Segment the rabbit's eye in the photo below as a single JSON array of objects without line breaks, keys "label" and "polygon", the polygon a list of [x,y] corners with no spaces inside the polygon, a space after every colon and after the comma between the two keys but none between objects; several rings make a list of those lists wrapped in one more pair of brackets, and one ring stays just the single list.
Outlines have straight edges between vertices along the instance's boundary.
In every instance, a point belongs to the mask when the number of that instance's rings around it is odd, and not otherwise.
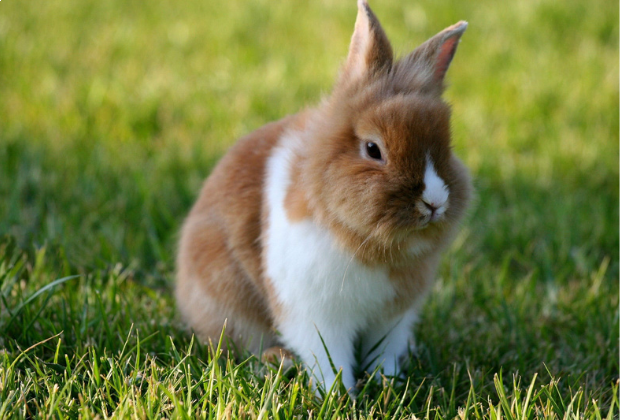
[{"label": "rabbit's eye", "polygon": [[376,143],[372,142],[366,142],[366,151],[369,157],[376,160],[382,160],[382,157],[381,152],[379,147]]}]

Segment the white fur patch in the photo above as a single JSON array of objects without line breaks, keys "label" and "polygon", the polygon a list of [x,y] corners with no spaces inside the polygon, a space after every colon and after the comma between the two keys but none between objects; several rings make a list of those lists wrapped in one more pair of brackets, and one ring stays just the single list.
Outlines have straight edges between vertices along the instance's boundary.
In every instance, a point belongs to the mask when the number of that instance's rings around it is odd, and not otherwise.
[{"label": "white fur patch", "polygon": [[[400,366],[399,359],[409,350],[414,350],[415,346],[412,331],[413,325],[417,320],[417,310],[412,308],[402,316],[396,319],[391,320],[373,325],[364,337],[363,346],[362,350],[366,360],[370,365],[367,371],[371,374],[377,367],[381,366],[385,375],[394,376],[399,373]],[[376,347],[374,351],[369,350]]]},{"label": "white fur patch", "polygon": [[426,203],[436,208],[437,208],[437,216],[441,215],[445,211],[448,200],[449,192],[444,182],[435,170],[434,164],[430,156],[427,156],[424,179],[425,189],[422,196],[422,200]]},{"label": "white fur patch", "polygon": [[329,231],[309,220],[294,223],[288,220],[284,206],[285,195],[290,183],[290,167],[294,150],[299,141],[299,133],[286,133],[268,163],[266,187],[266,196],[269,209],[269,222],[265,238],[264,262],[267,276],[274,287],[277,299],[285,311],[277,326],[284,344],[301,356],[304,362],[329,387],[335,378],[321,340],[322,338],[336,367],[343,368],[343,382],[347,388],[355,384],[351,368],[354,362],[353,345],[356,336],[378,318],[396,294],[386,269],[366,267],[358,262],[350,253],[339,248]]}]

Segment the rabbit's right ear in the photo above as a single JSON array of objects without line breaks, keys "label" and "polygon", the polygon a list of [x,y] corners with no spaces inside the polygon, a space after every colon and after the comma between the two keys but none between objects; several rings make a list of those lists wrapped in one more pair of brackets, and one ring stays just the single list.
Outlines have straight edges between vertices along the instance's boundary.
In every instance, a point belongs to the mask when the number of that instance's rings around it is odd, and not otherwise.
[{"label": "rabbit's right ear", "polygon": [[339,84],[346,85],[357,81],[366,76],[385,68],[389,68],[392,64],[393,56],[392,48],[387,37],[378,20],[370,8],[366,0],[358,0],[358,13],[355,25],[355,29],[352,37],[348,56],[340,77]]}]

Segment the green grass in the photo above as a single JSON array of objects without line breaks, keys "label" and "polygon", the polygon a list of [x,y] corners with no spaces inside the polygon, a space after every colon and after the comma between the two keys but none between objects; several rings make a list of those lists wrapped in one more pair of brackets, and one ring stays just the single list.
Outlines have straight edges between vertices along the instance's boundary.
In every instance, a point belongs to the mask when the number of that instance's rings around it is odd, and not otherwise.
[{"label": "green grass", "polygon": [[234,365],[183,332],[172,296],[175,243],[179,226],[213,165],[237,136],[319,100],[330,88],[346,51],[356,12],[354,1],[321,2],[209,1],[161,2],[69,0],[58,2],[4,0],[0,4],[0,418],[160,418],[410,418],[449,419],[618,418],[619,245],[618,224],[618,3],[601,0],[494,2],[375,1],[372,5],[398,51],[405,52],[460,18],[471,22],[449,72],[447,97],[453,105],[454,146],[475,175],[477,199],[456,242],[443,260],[438,279],[416,331],[421,351],[412,359],[406,383],[369,383],[356,401],[336,393],[317,399],[302,368],[281,372],[252,358]]}]

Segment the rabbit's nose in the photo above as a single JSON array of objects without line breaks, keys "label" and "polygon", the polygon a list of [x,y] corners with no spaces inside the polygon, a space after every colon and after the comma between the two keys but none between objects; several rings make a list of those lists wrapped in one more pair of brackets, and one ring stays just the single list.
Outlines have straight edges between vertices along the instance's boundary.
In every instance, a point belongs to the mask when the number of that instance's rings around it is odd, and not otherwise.
[{"label": "rabbit's nose", "polygon": [[430,203],[426,201],[422,200],[422,201],[426,207],[426,208],[430,210],[433,215],[439,207],[433,202]]},{"label": "rabbit's nose", "polygon": [[444,203],[438,204],[434,201],[430,202],[423,200],[422,201],[426,209],[430,211],[430,221],[433,222],[439,220],[442,216],[445,211]]}]

